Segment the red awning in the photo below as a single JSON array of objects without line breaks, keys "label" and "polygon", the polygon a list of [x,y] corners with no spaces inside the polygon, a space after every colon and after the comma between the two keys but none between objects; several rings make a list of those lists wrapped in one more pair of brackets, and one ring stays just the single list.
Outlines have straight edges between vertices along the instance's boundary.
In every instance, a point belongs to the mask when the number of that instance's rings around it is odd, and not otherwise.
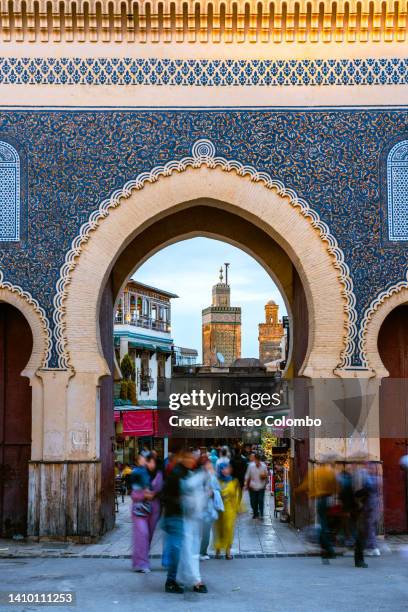
[{"label": "red awning", "polygon": [[123,436],[134,436],[138,437],[154,435],[154,429],[153,410],[138,410],[136,411],[123,412]]},{"label": "red awning", "polygon": [[114,422],[117,423],[115,422],[120,422],[120,411],[115,410],[114,413]]}]

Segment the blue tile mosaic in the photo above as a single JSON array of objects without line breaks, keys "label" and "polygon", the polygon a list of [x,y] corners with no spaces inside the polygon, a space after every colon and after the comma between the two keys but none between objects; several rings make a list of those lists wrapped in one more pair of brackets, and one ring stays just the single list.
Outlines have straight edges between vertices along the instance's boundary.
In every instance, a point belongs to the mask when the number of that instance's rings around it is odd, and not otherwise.
[{"label": "blue tile mosaic", "polygon": [[408,80],[408,58],[316,59],[288,60],[239,60],[227,59],[215,60],[199,59],[115,58],[0,58],[0,84],[26,85],[30,84],[75,85],[126,85],[215,86],[276,86],[385,85],[407,84]]},{"label": "blue tile mosaic", "polygon": [[[408,134],[408,111],[404,110],[197,110],[175,111],[111,110],[68,110],[0,111],[0,139],[3,133],[19,142],[24,150],[29,198],[26,240],[15,245],[0,243],[0,262],[5,279],[28,290],[44,309],[49,320],[53,321],[55,289],[65,257],[81,227],[104,200],[142,172],[149,172],[158,165],[190,155],[194,141],[207,138],[215,145],[217,155],[253,166],[260,172],[265,172],[292,189],[314,209],[328,226],[343,253],[353,281],[358,325],[371,302],[381,291],[405,278],[407,263],[407,250],[403,242],[384,243],[381,233],[388,220],[382,214],[387,198],[381,187],[383,153]],[[353,358],[353,365],[362,365],[357,350]],[[58,365],[54,347],[51,365]]]}]

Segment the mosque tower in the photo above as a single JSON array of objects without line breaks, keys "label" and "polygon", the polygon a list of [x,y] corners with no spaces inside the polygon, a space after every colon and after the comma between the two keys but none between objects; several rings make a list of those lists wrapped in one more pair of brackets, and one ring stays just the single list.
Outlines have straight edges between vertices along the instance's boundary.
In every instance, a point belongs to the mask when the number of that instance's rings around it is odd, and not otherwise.
[{"label": "mosque tower", "polygon": [[232,307],[230,303],[230,286],[228,283],[228,273],[229,263],[224,263],[225,268],[220,268],[219,282],[212,287],[212,305],[202,310],[202,337],[203,365],[211,366],[220,365],[231,366],[235,360],[241,356],[241,307]]}]

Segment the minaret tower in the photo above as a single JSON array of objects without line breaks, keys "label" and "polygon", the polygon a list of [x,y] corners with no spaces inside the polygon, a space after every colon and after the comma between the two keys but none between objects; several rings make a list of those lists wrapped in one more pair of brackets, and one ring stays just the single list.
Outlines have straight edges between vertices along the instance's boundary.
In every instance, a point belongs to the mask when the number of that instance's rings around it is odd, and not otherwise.
[{"label": "minaret tower", "polygon": [[220,365],[231,366],[235,360],[241,356],[241,307],[232,307],[230,301],[230,286],[228,283],[228,273],[229,263],[225,263],[220,269],[219,276],[219,282],[212,287],[212,305],[202,311],[202,330],[203,364],[213,366]]}]

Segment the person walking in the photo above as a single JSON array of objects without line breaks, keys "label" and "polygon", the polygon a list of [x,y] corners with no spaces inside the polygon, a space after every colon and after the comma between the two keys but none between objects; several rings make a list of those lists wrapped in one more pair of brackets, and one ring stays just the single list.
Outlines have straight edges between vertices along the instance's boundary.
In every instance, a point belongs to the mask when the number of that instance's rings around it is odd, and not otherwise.
[{"label": "person walking", "polygon": [[334,468],[335,460],[333,457],[329,457],[322,463],[316,465],[310,469],[306,477],[302,483],[296,490],[296,494],[307,493],[311,499],[317,499],[317,511],[320,527],[320,538],[321,554],[323,563],[328,564],[330,558],[335,558],[335,552],[331,540],[329,527],[328,512],[330,504],[329,500],[337,491],[337,482]]},{"label": "person walking", "polygon": [[245,477],[248,466],[248,459],[242,453],[240,447],[235,447],[233,456],[230,461],[232,469],[232,474],[238,481],[240,485],[240,491],[241,497],[245,484]]},{"label": "person walking", "polygon": [[[181,481],[181,500],[183,512],[183,535],[179,561],[176,578],[177,584],[192,588],[194,592],[201,593],[207,593],[208,589],[201,579],[199,560],[200,545],[201,537],[201,524],[204,508],[207,501],[204,483],[205,479],[204,471],[200,468],[196,469],[190,470]],[[195,463],[197,458],[193,455]]]},{"label": "person walking", "polygon": [[132,472],[131,479],[132,516],[133,528],[133,543],[132,566],[134,571],[145,573],[150,572],[149,553],[150,547],[154,532],[160,513],[160,503],[159,496],[163,482],[161,473],[156,468],[156,464],[155,459],[151,456],[139,458],[138,467]]},{"label": "person walking", "polygon": [[216,465],[218,458],[218,454],[216,449],[214,448],[212,448],[210,453],[209,458],[214,468],[215,471],[216,469]]},{"label": "person walking", "polygon": [[218,517],[218,513],[224,510],[224,506],[218,481],[215,475],[214,469],[210,458],[203,456],[201,462],[204,475],[204,485],[206,500],[204,507],[202,519],[202,527],[200,551],[200,560],[202,561],[210,559],[208,552],[208,548],[210,540],[211,530],[214,522]]},{"label": "person walking", "polygon": [[225,559],[230,560],[233,558],[231,554],[231,549],[233,542],[235,525],[240,506],[240,489],[238,480],[232,477],[232,470],[229,464],[220,464],[218,471],[218,481],[220,486],[222,499],[224,507],[224,511],[220,512],[218,518],[214,524],[214,546],[216,553],[216,558],[221,558],[221,550],[225,550]]},{"label": "person walking", "polygon": [[245,476],[245,486],[249,491],[250,501],[254,519],[258,518],[263,518],[264,510],[264,502],[265,490],[268,478],[268,472],[266,464],[262,462],[259,454],[255,454],[254,461],[249,464]]},{"label": "person walking", "polygon": [[367,470],[366,487],[367,497],[365,506],[367,527],[366,540],[365,544],[366,548],[366,554],[369,556],[380,556],[381,554],[378,546],[377,537],[377,532],[379,513],[379,505],[380,507],[379,496],[380,482],[377,474],[375,462],[367,462]]},{"label": "person walking", "polygon": [[[184,511],[186,509],[186,498],[182,496],[188,496],[189,492],[189,487],[186,483],[196,465],[195,459],[191,452],[186,451],[182,451],[179,456],[178,461],[167,477],[164,484],[162,498],[164,509],[162,525],[165,535],[163,556],[167,569],[167,577],[164,590],[168,593],[184,593],[184,586],[177,581],[178,568],[185,534],[184,525]],[[206,588],[200,588],[201,584],[200,580],[200,584],[194,585],[194,590],[198,592],[206,592]],[[190,532],[189,537],[189,546],[194,538],[194,533]],[[185,548],[183,552],[185,555]]]}]

